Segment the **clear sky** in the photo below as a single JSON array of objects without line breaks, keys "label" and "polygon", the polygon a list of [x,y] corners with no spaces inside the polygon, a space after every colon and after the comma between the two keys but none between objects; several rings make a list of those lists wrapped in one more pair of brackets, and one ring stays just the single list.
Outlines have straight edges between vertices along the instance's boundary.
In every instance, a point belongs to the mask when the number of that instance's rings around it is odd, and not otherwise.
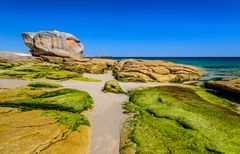
[{"label": "clear sky", "polygon": [[210,56],[240,56],[240,0],[0,0],[0,50],[28,51],[21,39],[21,33],[26,31],[57,30],[71,33],[78,37],[83,43],[85,47],[85,55],[102,55],[102,54],[114,56]]}]

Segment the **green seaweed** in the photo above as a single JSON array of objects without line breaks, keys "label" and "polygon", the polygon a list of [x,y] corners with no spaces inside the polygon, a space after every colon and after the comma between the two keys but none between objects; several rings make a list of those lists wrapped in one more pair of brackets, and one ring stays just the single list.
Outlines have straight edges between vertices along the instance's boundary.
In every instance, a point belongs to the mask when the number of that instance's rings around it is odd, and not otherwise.
[{"label": "green seaweed", "polygon": [[77,77],[81,77],[82,75],[82,74],[74,72],[63,70],[62,70],[57,66],[50,64],[45,63],[31,64],[27,63],[29,64],[22,65],[11,70],[4,72],[0,73],[0,77],[2,78],[19,79],[43,79],[62,80],[66,80]]},{"label": "green seaweed", "polygon": [[20,100],[18,100],[10,102],[2,102],[1,101],[0,106],[9,107],[19,107],[19,106],[23,107],[27,107],[35,109],[56,110],[64,111],[68,111],[76,113],[80,113],[85,110],[92,107],[93,100],[92,100],[91,96],[86,93],[86,92],[73,89],[59,89],[61,90],[56,90],[44,93],[42,95],[33,97],[32,99]]},{"label": "green seaweed", "polygon": [[61,70],[57,71],[55,71],[49,72],[47,76],[46,77],[47,79],[58,80],[67,80],[73,78],[82,76],[82,75],[75,72],[72,72],[63,70],[59,71]]},{"label": "green seaweed", "polygon": [[14,67],[14,65],[10,63],[0,63],[0,69],[5,70],[6,69],[10,69]]},{"label": "green seaweed", "polygon": [[[69,70],[63,70],[61,66],[54,65],[46,63],[36,63],[38,64],[32,63],[27,63],[25,64],[18,66],[20,67],[15,67],[12,69],[5,72],[0,73],[0,78],[13,79],[25,79],[23,80],[30,79],[41,79],[60,80],[69,80],[69,79],[73,80],[89,82],[101,82],[101,80],[91,78],[83,77],[82,74],[84,72],[76,72]],[[1,65],[0,63],[0,67],[1,69]]]},{"label": "green seaweed", "polygon": [[85,125],[90,126],[90,122],[87,119],[87,118],[82,115],[70,112],[65,111],[61,111],[51,110],[50,111],[46,111],[41,115],[49,117],[52,116],[50,117],[55,117],[61,125],[62,124],[68,126],[71,130],[76,131],[79,126],[81,125]]},{"label": "green seaweed", "polygon": [[63,86],[60,85],[51,83],[41,82],[33,82],[27,85],[30,87],[41,88],[59,88]]},{"label": "green seaweed", "polygon": [[[52,116],[56,118],[60,124],[66,125],[73,131],[77,130],[78,126],[83,125],[91,125],[85,116],[78,114],[82,112],[93,107],[93,101],[91,96],[86,92],[74,89],[62,89],[54,90],[62,86],[59,85],[40,82],[34,82],[25,87],[20,87],[15,89],[11,89],[4,91],[0,94],[0,107],[10,107],[17,108],[22,111],[25,112],[36,109],[45,110],[43,114],[45,116]],[[45,91],[49,89],[51,91]]]},{"label": "green seaweed", "polygon": [[81,81],[90,82],[101,82],[101,80],[92,78],[84,77],[73,77],[75,78],[71,78],[71,80]]},{"label": "green seaweed", "polygon": [[165,86],[161,87],[149,88],[131,91],[130,94],[129,102],[123,106],[128,113],[134,113],[134,115],[129,122],[131,126],[130,132],[128,137],[130,141],[122,143],[121,147],[123,148],[127,145],[134,143],[136,146],[136,153],[153,153],[151,154],[160,153],[240,153],[240,115],[233,107],[234,102],[227,101],[221,98],[215,99],[215,96],[199,88],[192,88],[176,86]]},{"label": "green seaweed", "polygon": [[107,81],[104,86],[103,90],[106,92],[119,93],[126,93],[124,91],[116,80],[109,80],[111,81]]}]

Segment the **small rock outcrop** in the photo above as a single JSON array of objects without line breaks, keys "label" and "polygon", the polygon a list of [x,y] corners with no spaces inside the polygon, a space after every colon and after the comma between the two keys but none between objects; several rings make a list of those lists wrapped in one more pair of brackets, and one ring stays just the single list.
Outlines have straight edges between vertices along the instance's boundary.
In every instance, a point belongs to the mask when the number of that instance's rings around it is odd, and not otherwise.
[{"label": "small rock outcrop", "polygon": [[111,81],[107,81],[104,86],[103,91],[107,92],[116,93],[126,93],[124,91],[116,80],[109,80]]},{"label": "small rock outcrop", "polygon": [[240,78],[231,79],[229,78],[224,78],[226,79],[215,80],[211,80],[207,81],[205,86],[208,88],[210,88],[218,91],[226,95],[234,96],[239,99],[240,99]]},{"label": "small rock outcrop", "polygon": [[76,59],[82,57],[84,48],[79,39],[72,35],[71,34],[57,31],[42,31],[38,32],[26,32],[22,34],[22,38],[26,46],[30,48],[30,51],[33,56],[39,56],[44,55],[51,56],[66,57],[70,57]]},{"label": "small rock outcrop", "polygon": [[150,81],[167,82],[181,82],[185,81],[196,80],[202,77],[202,76],[207,73],[203,70],[199,68],[193,66],[178,64],[171,62],[164,61],[158,60],[142,60],[131,59],[127,60],[123,60],[119,61],[115,64],[114,75],[117,80],[124,81],[133,81],[146,82]]},{"label": "small rock outcrop", "polygon": [[38,58],[39,60],[56,64],[60,65],[62,69],[75,72],[82,73],[86,73],[99,74],[103,74],[110,70],[114,67],[116,61],[114,60],[105,59],[91,58],[85,58],[77,59],[69,58],[65,58],[50,56],[42,56]]}]

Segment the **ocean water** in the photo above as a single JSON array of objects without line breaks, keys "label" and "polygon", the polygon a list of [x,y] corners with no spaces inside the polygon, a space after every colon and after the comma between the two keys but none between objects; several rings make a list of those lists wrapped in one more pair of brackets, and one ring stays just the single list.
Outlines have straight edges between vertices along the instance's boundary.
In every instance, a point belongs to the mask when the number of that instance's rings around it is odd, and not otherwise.
[{"label": "ocean water", "polygon": [[184,64],[196,66],[201,68],[207,71],[209,73],[200,80],[207,80],[217,78],[233,78],[240,77],[240,57],[111,57],[110,59],[120,60],[123,59],[136,59],[155,60],[164,60],[173,62],[181,64]]}]

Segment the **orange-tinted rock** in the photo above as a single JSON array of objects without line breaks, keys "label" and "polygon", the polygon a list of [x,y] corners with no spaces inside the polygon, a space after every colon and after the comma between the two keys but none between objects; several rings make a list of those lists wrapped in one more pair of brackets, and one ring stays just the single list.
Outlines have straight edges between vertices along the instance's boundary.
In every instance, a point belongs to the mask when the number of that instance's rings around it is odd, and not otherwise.
[{"label": "orange-tinted rock", "polygon": [[155,60],[140,60],[130,59],[128,60],[122,60],[117,62],[115,66],[114,74],[116,78],[116,79],[124,81],[136,81],[145,82],[150,81],[169,82],[180,82],[199,79],[200,78],[206,73],[205,71],[199,68],[193,66],[183,65],[165,61]]},{"label": "orange-tinted rock", "polygon": [[226,79],[216,80],[210,80],[206,82],[206,86],[207,88],[211,88],[224,93],[226,95],[236,96],[236,97],[240,99],[240,78],[233,79],[225,78]]}]

